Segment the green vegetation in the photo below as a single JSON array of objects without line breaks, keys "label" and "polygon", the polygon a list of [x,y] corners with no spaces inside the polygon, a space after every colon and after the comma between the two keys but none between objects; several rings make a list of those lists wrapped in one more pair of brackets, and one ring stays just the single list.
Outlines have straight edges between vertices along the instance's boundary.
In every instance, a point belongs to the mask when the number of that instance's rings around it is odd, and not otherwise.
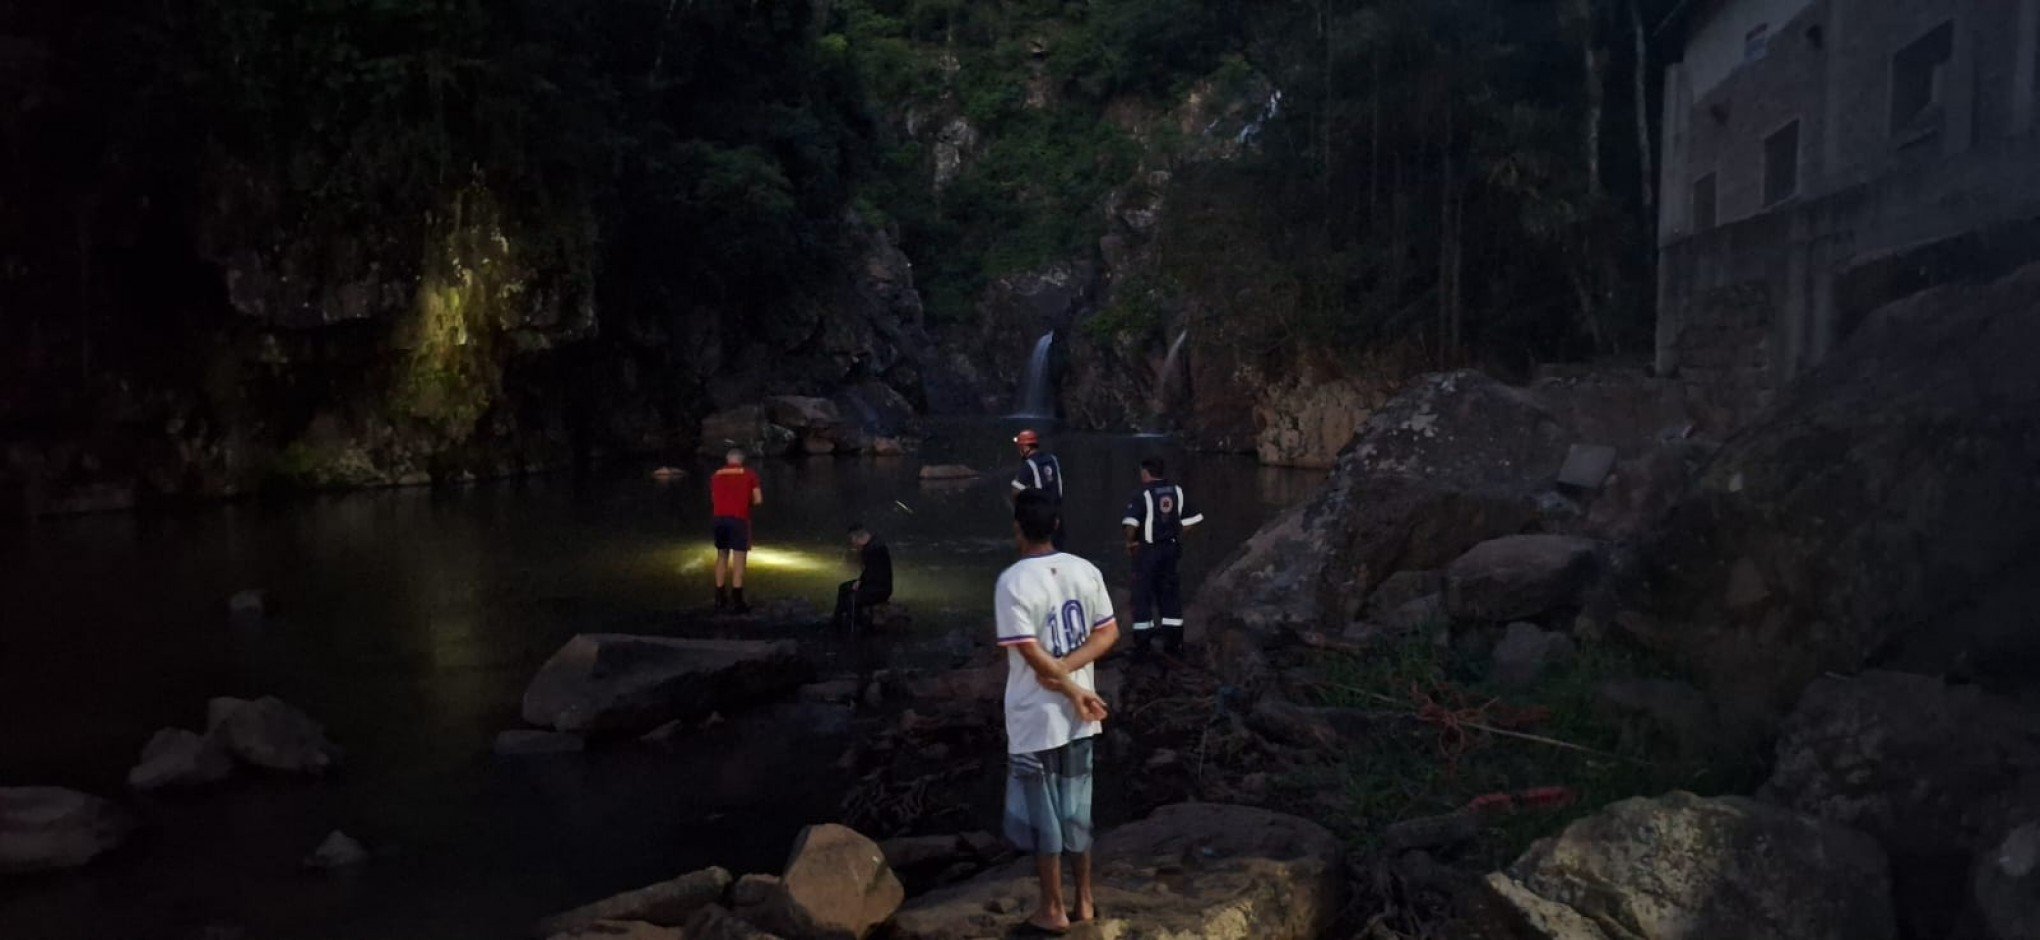
[{"label": "green vegetation", "polygon": [[[1360,656],[1331,656],[1323,666],[1322,704],[1378,712],[1381,730],[1364,747],[1345,754],[1330,765],[1303,772],[1283,783],[1302,794],[1336,793],[1333,823],[1359,848],[1373,847],[1391,822],[1457,811],[1481,795],[1563,785],[1578,794],[1578,801],[1563,809],[1524,809],[1492,816],[1472,851],[1476,865],[1501,866],[1516,857],[1533,839],[1555,832],[1566,823],[1619,799],[1683,789],[1705,794],[1745,791],[1756,782],[1749,777],[1762,764],[1757,755],[1690,752],[1652,727],[1614,715],[1596,696],[1606,680],[1622,677],[1663,677],[1667,671],[1638,654],[1591,644],[1567,665],[1552,669],[1533,686],[1516,692],[1496,689],[1486,678],[1487,659],[1455,654],[1420,635]],[[1487,723],[1504,722],[1533,710],[1549,713],[1519,730],[1595,750],[1590,753],[1468,729],[1463,744],[1456,744],[1440,724],[1413,719],[1417,692],[1452,708],[1481,708]]]}]

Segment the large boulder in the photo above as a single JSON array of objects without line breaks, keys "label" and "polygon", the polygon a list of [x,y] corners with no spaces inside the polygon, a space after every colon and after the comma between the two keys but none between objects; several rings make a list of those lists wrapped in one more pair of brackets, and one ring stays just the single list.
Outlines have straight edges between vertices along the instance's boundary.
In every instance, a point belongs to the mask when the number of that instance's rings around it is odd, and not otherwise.
[{"label": "large boulder", "polygon": [[1517,936],[1551,940],[1715,940],[1762,937],[1768,940],[1891,940],[1895,935],[1885,855],[1873,839],[1857,831],[1738,796],[1708,799],[1676,791],[1659,798],[1628,799],[1568,826],[1559,836],[1535,843],[1509,870],[1488,875],[1488,885],[1501,917]]},{"label": "large boulder", "polygon": [[220,696],[208,702],[208,737],[215,738],[233,755],[249,765],[268,770],[318,775],[338,764],[343,752],[327,738],[324,727],[302,711],[274,697],[267,696],[251,701]]},{"label": "large boulder", "polygon": [[720,867],[710,867],[669,880],[626,892],[548,917],[538,922],[533,931],[534,936],[546,937],[586,930],[601,922],[639,922],[660,927],[675,928],[686,926],[698,911],[719,901],[732,883],[732,873]]},{"label": "large boulder", "polygon": [[1199,591],[1197,605],[1209,613],[1229,613],[1251,627],[1343,628],[1375,585],[1398,571],[1439,568],[1483,540],[1521,531],[1536,520],[1531,494],[1555,476],[1570,436],[1545,407],[1527,394],[1471,371],[1424,376],[1367,418],[1319,495],[1279,515],[1248,540]]},{"label": "large boulder", "polygon": [[2040,715],[2011,701],[1931,677],[1873,671],[1856,677],[1824,677],[1811,684],[1781,728],[1774,772],[1759,794],[1766,800],[1862,830],[1878,838],[1891,853],[1901,915],[1931,921],[1965,905],[1972,859],[1997,847],[2021,805],[2032,780],[2040,776]]},{"label": "large boulder", "polygon": [[[1339,840],[1321,826],[1300,818],[1253,807],[1222,804],[1179,804],[1162,807],[1148,818],[1102,835],[1095,848],[1095,886],[1100,915],[1096,936],[1126,938],[1198,938],[1208,940],[1313,940],[1332,926],[1342,906],[1345,877]],[[913,900],[895,917],[894,936],[900,940],[970,940],[1005,936],[1029,916],[1037,891],[1032,860],[1024,858],[968,881]]]},{"label": "large boulder", "polygon": [[776,883],[770,885],[758,921],[778,934],[810,940],[860,940],[893,915],[904,899],[904,890],[877,844],[850,828],[835,824],[820,824],[804,828],[793,845],[784,874]]},{"label": "large boulder", "polygon": [[1727,442],[1644,548],[1636,603],[1656,616],[1636,622],[1640,638],[1692,665],[1727,699],[1753,701],[1781,713],[1812,677],[1872,666],[1964,678],[2007,689],[2032,689],[2040,672],[2040,633],[2031,612],[2040,606],[2040,513],[2040,372],[2030,360],[2040,345],[2040,264],[1986,285],[1955,285],[1925,292],[1875,311],[1835,354],[1789,389],[1766,418]]},{"label": "large boulder", "polygon": [[128,785],[143,790],[204,785],[226,779],[234,771],[233,759],[218,737],[200,735],[184,729],[166,728],[155,733],[144,747],[138,763],[128,774]]},{"label": "large boulder", "polygon": [[769,420],[766,407],[761,405],[745,405],[709,414],[702,421],[699,438],[699,449],[703,455],[720,457],[731,448],[741,448],[754,456],[782,456],[790,452],[799,441],[799,436],[792,430]]},{"label": "large boulder", "polygon": [[81,792],[55,787],[0,788],[0,873],[40,871],[80,867],[100,854],[119,845],[134,828],[133,818],[110,802]]},{"label": "large boulder", "polygon": [[812,669],[794,642],[683,639],[615,634],[581,634],[570,640],[543,665],[523,694],[523,717],[531,724],[569,732],[644,732],[674,719],[694,719],[790,692],[811,677]]},{"label": "large boulder", "polygon": [[1446,567],[1446,608],[1454,618],[1498,622],[1534,617],[1574,602],[1594,565],[1596,543],[1586,538],[1544,534],[1523,534],[1488,540],[1475,546]]}]

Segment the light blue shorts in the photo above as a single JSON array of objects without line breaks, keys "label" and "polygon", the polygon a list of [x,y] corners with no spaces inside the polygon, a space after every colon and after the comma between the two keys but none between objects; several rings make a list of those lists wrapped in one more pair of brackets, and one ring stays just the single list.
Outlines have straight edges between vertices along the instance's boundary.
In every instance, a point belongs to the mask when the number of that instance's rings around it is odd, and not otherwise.
[{"label": "light blue shorts", "polygon": [[1028,854],[1080,854],[1090,851],[1092,844],[1093,738],[1083,738],[1051,750],[1010,755],[1004,812],[1005,835],[1018,851]]}]

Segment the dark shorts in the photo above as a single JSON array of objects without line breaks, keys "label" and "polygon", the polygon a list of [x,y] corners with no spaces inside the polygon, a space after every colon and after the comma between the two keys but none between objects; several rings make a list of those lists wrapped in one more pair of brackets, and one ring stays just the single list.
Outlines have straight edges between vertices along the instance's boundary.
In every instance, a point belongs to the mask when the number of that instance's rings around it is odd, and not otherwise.
[{"label": "dark shorts", "polygon": [[1018,851],[1029,854],[1080,854],[1090,851],[1092,843],[1093,738],[1083,738],[1049,751],[1010,755],[1004,812],[1004,833]]},{"label": "dark shorts", "polygon": [[713,531],[714,547],[720,551],[748,552],[751,548],[751,524],[746,520],[733,517],[716,517],[713,522]]}]

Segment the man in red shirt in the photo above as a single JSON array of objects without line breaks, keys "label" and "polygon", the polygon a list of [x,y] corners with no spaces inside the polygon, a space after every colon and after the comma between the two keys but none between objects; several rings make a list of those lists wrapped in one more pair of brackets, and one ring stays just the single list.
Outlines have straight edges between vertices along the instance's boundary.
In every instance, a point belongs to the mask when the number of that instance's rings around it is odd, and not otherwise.
[{"label": "man in red shirt", "polygon": [[[713,536],[717,557],[715,573],[717,611],[728,609],[740,614],[750,611],[744,597],[744,578],[747,556],[751,548],[751,516],[753,507],[762,504],[762,490],[759,476],[744,465],[745,455],[741,449],[732,448],[726,455],[726,465],[712,476]],[[726,591],[726,581],[732,586]]]}]

